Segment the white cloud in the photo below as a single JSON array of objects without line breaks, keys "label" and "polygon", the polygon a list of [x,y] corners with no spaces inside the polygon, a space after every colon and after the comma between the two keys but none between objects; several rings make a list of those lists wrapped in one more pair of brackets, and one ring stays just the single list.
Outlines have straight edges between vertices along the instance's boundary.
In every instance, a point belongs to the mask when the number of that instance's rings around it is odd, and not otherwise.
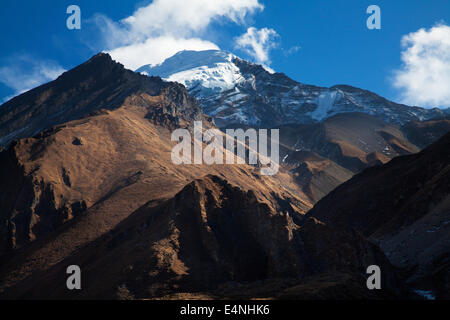
[{"label": "white cloud", "polygon": [[265,66],[270,65],[269,53],[271,49],[277,46],[276,40],[280,37],[279,36],[276,31],[272,29],[264,28],[259,30],[253,27],[249,27],[247,32],[236,39],[236,47],[243,50],[253,58],[256,62]]},{"label": "white cloud", "polygon": [[412,105],[416,105],[428,107],[450,107],[450,26],[440,24],[428,30],[422,29],[404,36],[402,39],[402,56],[403,65],[401,69],[396,71],[394,77],[394,86],[401,90],[401,96],[402,102]]},{"label": "white cloud", "polygon": [[8,100],[13,97],[29,90],[42,84],[53,80],[66,71],[56,62],[49,60],[38,60],[28,55],[17,55],[19,56],[12,57],[8,59],[8,66],[0,67],[0,82],[14,90],[14,95],[7,97],[4,101]]},{"label": "white cloud", "polygon": [[299,50],[300,52],[301,46],[291,46],[293,47],[288,48],[290,49],[284,50],[284,54],[287,56],[289,56],[298,52]]},{"label": "white cloud", "polygon": [[188,4],[185,0],[154,0],[152,3],[145,7],[139,9],[131,16],[121,21],[130,28],[129,29],[132,34],[137,37],[146,37],[158,35],[175,35],[187,37],[196,32],[202,31],[215,19],[225,18],[237,23],[243,22],[246,15],[257,10],[262,10],[263,6],[256,0],[190,0]]},{"label": "white cloud", "polygon": [[155,0],[149,5],[139,8],[133,15],[118,22],[115,22],[104,16],[96,16],[94,20],[101,30],[103,39],[108,48],[108,51],[114,59],[122,63],[129,69],[136,69],[145,64],[157,64],[181,50],[195,50],[218,49],[218,45],[201,38],[213,21],[229,21],[239,24],[243,23],[246,16],[264,8],[257,0],[191,0],[188,5],[185,0]]},{"label": "white cloud", "polygon": [[109,52],[113,59],[120,62],[130,69],[135,70],[144,65],[149,64],[155,65],[161,63],[167,58],[172,56],[178,52],[184,50],[208,50],[212,49],[219,50],[218,46],[211,42],[202,40],[197,38],[184,39],[176,38],[169,36],[162,36],[155,38],[150,38],[143,42],[140,42],[126,46],[120,47]]}]

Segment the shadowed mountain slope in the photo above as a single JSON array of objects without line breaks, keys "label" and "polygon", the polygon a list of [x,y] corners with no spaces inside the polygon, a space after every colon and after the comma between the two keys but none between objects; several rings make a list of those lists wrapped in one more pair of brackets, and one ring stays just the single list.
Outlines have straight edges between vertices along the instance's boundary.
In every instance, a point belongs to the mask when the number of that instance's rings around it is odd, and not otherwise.
[{"label": "shadowed mountain slope", "polygon": [[409,122],[401,128],[405,135],[408,139],[410,141],[419,147],[424,148],[428,146],[439,139],[448,132],[450,132],[450,120],[442,120],[416,121]]},{"label": "shadowed mountain slope", "polygon": [[420,282],[421,279],[440,293],[448,297],[449,288],[450,218],[450,133],[418,154],[395,158],[387,164],[367,169],[340,186],[316,204],[307,215],[334,224],[338,224],[352,227],[377,242],[394,264],[410,269],[410,282]]},{"label": "shadowed mountain slope", "polygon": [[[150,202],[142,207],[120,224],[112,231],[45,272],[38,273],[7,291],[5,297],[86,298],[100,297],[109,298],[151,298],[166,297],[176,294],[197,294],[247,298],[284,296],[293,298],[297,296],[329,298],[354,298],[363,296],[391,298],[402,292],[396,273],[378,247],[368,242],[356,232],[344,229],[337,229],[312,218],[297,217],[266,201],[260,201],[253,191],[245,191],[216,176],[208,176],[188,184],[174,198],[162,203]],[[65,283],[59,280],[65,272],[65,266],[77,263],[82,269],[84,276],[83,291],[71,292],[65,289]],[[383,267],[383,290],[375,292],[364,291],[366,267],[374,263]],[[318,275],[329,279],[334,278],[333,282],[323,283],[310,293],[307,289]],[[332,289],[340,286],[346,290],[338,292]]]},{"label": "shadowed mountain slope", "polygon": [[353,172],[340,166],[334,162],[311,151],[302,151],[294,151],[290,153],[283,162],[284,167],[290,170],[291,173],[295,178],[296,183],[301,187],[303,191],[312,201],[316,202],[322,198],[342,183],[353,177]]}]

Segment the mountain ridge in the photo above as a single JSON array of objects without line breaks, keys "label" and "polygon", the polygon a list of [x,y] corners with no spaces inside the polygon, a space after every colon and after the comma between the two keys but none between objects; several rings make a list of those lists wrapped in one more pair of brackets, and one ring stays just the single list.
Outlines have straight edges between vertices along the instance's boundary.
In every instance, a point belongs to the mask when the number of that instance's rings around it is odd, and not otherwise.
[{"label": "mountain ridge", "polygon": [[[31,137],[54,126],[84,117],[102,110],[112,110],[120,107],[129,96],[143,92],[153,95],[158,95],[163,91],[167,91],[166,114],[173,115],[178,112],[179,116],[189,116],[201,118],[201,111],[193,98],[189,96],[182,85],[164,81],[158,77],[148,77],[138,74],[126,69],[120,64],[115,62],[108,54],[99,53],[86,62],[63,74],[55,80],[33,89],[10,100],[0,107],[0,145],[4,147],[13,141],[26,137]],[[169,110],[172,103],[185,102],[186,106],[185,110]],[[193,112],[193,115],[183,115],[184,111]]]},{"label": "mountain ridge", "polygon": [[[206,51],[181,51],[158,66],[145,65],[135,72],[151,75],[160,75],[167,80],[180,82],[185,85],[190,93],[197,98],[205,113],[212,116],[220,128],[235,124],[269,127],[290,124],[299,124],[319,122],[339,113],[350,112],[361,112],[373,115],[387,122],[401,125],[414,120],[427,120],[446,115],[445,111],[438,109],[427,109],[394,103],[372,92],[347,85],[337,85],[327,88],[299,83],[282,73],[270,73],[261,66],[245,61],[230,53],[216,50]],[[181,67],[177,70],[177,61],[184,61]]]}]

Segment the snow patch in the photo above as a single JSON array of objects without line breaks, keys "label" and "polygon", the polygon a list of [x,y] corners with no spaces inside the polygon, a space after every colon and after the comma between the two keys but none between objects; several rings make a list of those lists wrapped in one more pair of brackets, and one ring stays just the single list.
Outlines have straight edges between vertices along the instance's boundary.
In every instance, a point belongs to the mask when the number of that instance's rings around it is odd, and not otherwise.
[{"label": "snow patch", "polygon": [[325,91],[319,95],[316,101],[317,107],[314,111],[310,113],[310,115],[314,120],[321,121],[329,116],[329,112],[333,109],[334,104],[337,98],[337,91]]},{"label": "snow patch", "polygon": [[211,95],[235,88],[237,84],[245,80],[242,75],[238,67],[232,61],[237,57],[232,54],[224,51],[212,50],[204,51],[182,51],[167,59],[161,64],[155,66],[147,65],[140,68],[135,71],[149,76],[159,76],[165,80],[182,83],[189,89],[196,88],[200,88],[203,95]]}]

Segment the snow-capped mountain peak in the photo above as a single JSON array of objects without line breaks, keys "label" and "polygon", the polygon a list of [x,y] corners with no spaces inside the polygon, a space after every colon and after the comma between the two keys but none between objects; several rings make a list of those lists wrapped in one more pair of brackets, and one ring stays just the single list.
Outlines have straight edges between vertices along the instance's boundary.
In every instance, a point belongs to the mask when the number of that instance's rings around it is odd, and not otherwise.
[{"label": "snow-capped mountain peak", "polygon": [[182,83],[188,88],[197,87],[203,89],[202,94],[214,94],[235,88],[236,84],[243,80],[242,74],[232,61],[237,57],[228,52],[216,50],[209,50],[205,51],[182,51],[164,61],[162,64],[155,66],[146,65],[136,71],[146,75],[157,75],[167,80]]},{"label": "snow-capped mountain peak", "polygon": [[174,81],[184,84],[188,90],[198,101],[204,112],[214,117],[216,122],[221,128],[233,124],[240,124],[256,126],[275,126],[296,123],[308,123],[322,121],[336,114],[348,112],[360,112],[370,114],[389,123],[402,124],[412,120],[424,120],[444,115],[444,111],[437,109],[430,110],[417,107],[411,107],[395,103],[381,97],[372,92],[345,85],[341,85],[328,88],[306,85],[295,81],[283,74],[270,72],[262,66],[245,61],[226,51],[212,50],[205,51],[182,51],[167,59],[161,64],[156,66],[146,65],[135,71],[150,76],[159,76],[168,81]]}]

